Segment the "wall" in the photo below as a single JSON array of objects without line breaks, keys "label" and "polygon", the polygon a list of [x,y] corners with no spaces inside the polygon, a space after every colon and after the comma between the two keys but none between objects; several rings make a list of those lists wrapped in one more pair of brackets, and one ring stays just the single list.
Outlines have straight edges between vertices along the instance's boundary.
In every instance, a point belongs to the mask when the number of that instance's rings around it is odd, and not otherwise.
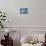
[{"label": "wall", "polygon": [[[4,0],[0,0],[0,8],[1,10],[6,12],[7,17],[8,21],[6,25],[8,27],[46,27],[46,7],[45,3],[46,5],[46,0],[6,0],[8,1]],[[32,15],[26,16],[22,16],[19,14],[21,16],[17,16],[18,13],[15,13],[20,10],[18,9],[22,7],[25,7],[32,8]]]},{"label": "wall", "polygon": [[[14,30],[17,31],[22,31],[20,32],[22,36],[24,34],[26,33],[27,35],[27,33],[33,31],[46,31],[46,7],[45,3],[46,5],[46,0],[0,0],[0,9],[5,12],[6,12],[8,23],[7,21],[5,26],[8,27],[9,30],[9,28]],[[18,13],[20,13],[16,11],[18,11],[20,7],[25,7],[32,8],[32,15],[26,16],[22,16],[19,14],[21,16],[17,16]],[[22,32],[24,31],[25,33]],[[17,12],[17,13],[16,14],[16,12]],[[26,31],[27,32],[25,32],[25,31]],[[17,37],[17,34],[16,35]],[[46,33],[46,32],[45,32],[45,33]]]}]

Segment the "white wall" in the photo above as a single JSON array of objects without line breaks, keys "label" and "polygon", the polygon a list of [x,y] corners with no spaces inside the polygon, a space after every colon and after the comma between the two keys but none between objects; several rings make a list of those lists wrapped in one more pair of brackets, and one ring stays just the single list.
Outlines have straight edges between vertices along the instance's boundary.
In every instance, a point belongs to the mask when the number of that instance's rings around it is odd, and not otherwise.
[{"label": "white wall", "polygon": [[[30,34],[31,31],[46,31],[46,0],[0,0],[0,8],[1,10],[6,12],[7,17],[8,21],[6,24],[6,28],[7,27],[14,27],[10,29],[13,31],[13,30],[16,31],[20,31],[20,36],[28,33],[29,32]],[[17,15],[19,12],[19,8],[22,8],[20,7],[25,7],[32,8],[32,15],[28,14],[28,16],[22,16],[19,14],[21,16],[17,16]],[[16,32],[16,37],[18,38],[18,36]],[[17,13],[17,11],[18,11],[18,12]],[[15,27],[16,27],[16,28],[15,29]],[[8,29],[9,29],[10,28],[8,28]],[[24,32],[23,33],[23,31],[24,31]],[[36,32],[36,33],[37,33],[38,32]],[[45,33],[46,33],[46,32],[45,32]],[[17,40],[18,40],[18,39],[17,39]]]},{"label": "white wall", "polygon": [[[16,34],[15,32],[11,34],[11,38],[12,36],[14,40],[13,39],[14,45],[15,46],[15,45],[18,46],[20,45],[19,37],[22,38],[20,37],[26,34],[29,34],[29,36],[32,32],[33,30],[33,32],[36,31],[40,32],[41,34],[41,30],[42,31],[45,31],[45,32],[42,32],[42,33],[46,33],[46,7],[46,0],[0,0],[0,8],[1,10],[6,12],[7,17],[8,21],[6,24],[7,27],[14,27],[12,28],[7,28],[12,30],[10,31],[18,31]],[[28,14],[28,16],[22,16],[19,14],[21,16],[17,16],[17,15],[19,12],[19,8],[22,8],[20,7],[25,7],[32,8],[32,15]],[[2,33],[0,33],[1,37],[0,35],[1,38],[0,39],[2,38],[2,34],[1,36]],[[16,28],[15,29],[15,27],[16,27]],[[19,32],[19,33],[18,34],[18,32]],[[35,32],[36,33],[38,32]]]},{"label": "white wall", "polygon": [[46,8],[45,4],[46,0],[30,0],[31,4],[32,2],[32,6],[30,5],[28,5],[29,9],[31,6],[32,10],[32,15],[28,16],[29,17],[25,16],[17,16],[16,19],[17,17],[16,21],[17,21],[16,25],[18,26],[22,26],[26,27],[24,26],[29,27],[46,27],[46,20],[45,22],[46,18]]},{"label": "white wall", "polygon": [[[3,11],[5,11],[8,19],[8,21],[6,25],[8,27],[46,27],[46,7],[45,3],[46,5],[46,0],[0,0],[0,9]],[[19,14],[21,16],[17,16],[18,13],[19,12],[19,8],[22,8],[20,7],[25,7],[32,8],[32,15],[26,16],[22,16]],[[18,11],[18,12],[17,12],[17,11]]]}]

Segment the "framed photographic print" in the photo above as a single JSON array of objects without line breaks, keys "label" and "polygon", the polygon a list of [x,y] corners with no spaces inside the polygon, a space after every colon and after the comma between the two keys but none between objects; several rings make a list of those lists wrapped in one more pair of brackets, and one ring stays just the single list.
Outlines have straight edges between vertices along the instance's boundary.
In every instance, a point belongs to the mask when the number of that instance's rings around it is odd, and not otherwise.
[{"label": "framed photographic print", "polygon": [[28,14],[28,8],[20,8],[20,14]]}]

